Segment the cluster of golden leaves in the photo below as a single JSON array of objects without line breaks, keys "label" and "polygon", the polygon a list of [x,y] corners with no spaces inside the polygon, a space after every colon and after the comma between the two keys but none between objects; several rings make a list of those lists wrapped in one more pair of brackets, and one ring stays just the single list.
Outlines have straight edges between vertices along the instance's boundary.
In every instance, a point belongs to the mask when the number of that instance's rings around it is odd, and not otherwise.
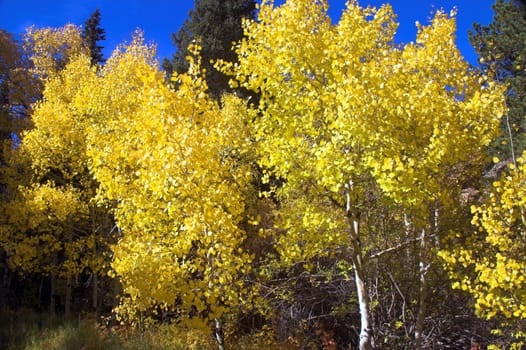
[{"label": "cluster of golden leaves", "polygon": [[116,50],[98,76],[84,85],[75,102],[89,122],[85,129],[87,154],[93,174],[100,184],[99,199],[116,202],[115,217],[123,235],[113,247],[113,266],[131,303],[133,309],[144,310],[156,305],[171,307],[176,303],[182,316],[200,316],[188,319],[194,323],[201,318],[203,324],[248,300],[245,285],[240,277],[249,272],[251,256],[241,248],[246,234],[240,227],[245,211],[244,193],[252,177],[250,168],[236,160],[247,150],[247,129],[244,123],[247,112],[243,101],[231,96],[224,99],[222,108],[206,95],[206,83],[201,77],[198,47],[193,48],[194,56],[190,58],[191,68],[188,74],[172,77],[178,87],[176,91],[168,85],[154,58],[155,51],[144,43],[139,35],[130,45]]},{"label": "cluster of golden leaves", "polygon": [[[450,251],[441,252],[454,281],[453,287],[470,292],[475,298],[475,306],[478,314],[488,319],[500,314],[508,319],[526,319],[526,223],[525,219],[526,203],[526,153],[513,164],[509,165],[508,173],[504,174],[501,179],[493,182],[490,195],[482,205],[474,205],[471,209],[473,216],[472,223],[477,229],[473,234],[470,244],[462,246],[456,246]],[[459,271],[458,266],[465,268]]]},{"label": "cluster of golden leaves", "polygon": [[[350,193],[368,187],[378,186],[386,197],[413,214],[412,223],[423,226],[432,205],[446,206],[452,203],[455,191],[460,190],[463,167],[458,165],[482,159],[484,149],[496,135],[498,123],[503,111],[502,88],[486,77],[471,70],[455,46],[455,18],[439,11],[428,26],[419,26],[416,42],[400,46],[394,45],[394,35],[397,28],[396,17],[388,4],[377,9],[360,7],[356,1],[349,1],[338,24],[332,24],[327,12],[327,1],[296,0],[275,7],[272,1],[264,1],[260,8],[258,21],[245,21],[245,38],[236,48],[240,62],[235,64],[223,63],[221,68],[232,73],[236,84],[260,93],[259,116],[254,124],[262,166],[270,171],[267,175],[287,180],[282,188],[276,190],[284,203],[295,202],[287,207],[292,211],[280,214],[285,234],[279,236],[282,257],[318,255],[320,242],[341,242],[346,236],[343,215],[329,214],[327,200],[345,205],[347,195],[354,196],[353,203],[359,205],[361,193]],[[300,250],[295,243],[300,236],[306,244]],[[315,192],[318,199],[306,198],[307,191]]]},{"label": "cluster of golden leaves", "polygon": [[23,134],[20,146],[12,151],[9,171],[11,199],[4,207],[7,222],[2,227],[2,243],[9,255],[12,265],[25,271],[57,272],[53,257],[60,251],[65,256],[59,270],[69,275],[81,273],[85,267],[101,266],[100,258],[93,254],[98,241],[110,238],[100,225],[91,227],[94,232],[82,232],[77,223],[96,213],[96,205],[115,206],[113,213],[122,236],[112,248],[113,272],[119,275],[125,294],[130,298],[132,310],[144,310],[154,306],[177,306],[181,316],[190,316],[192,322],[206,325],[208,321],[251,300],[242,277],[250,272],[252,256],[241,247],[246,235],[240,224],[245,220],[245,193],[250,186],[252,171],[250,165],[239,161],[249,152],[248,111],[244,101],[233,96],[225,96],[221,105],[208,97],[206,84],[202,77],[198,47],[192,48],[190,72],[172,77],[176,90],[168,84],[156,61],[154,48],[144,44],[140,32],[136,34],[131,44],[117,48],[104,67],[92,67],[81,41],[79,27],[67,26],[59,29],[29,29],[24,40],[36,72],[45,83],[43,98],[34,108],[31,130]]},{"label": "cluster of golden leaves", "polygon": [[[22,132],[20,145],[6,150],[5,155],[8,168],[2,169],[9,199],[2,207],[5,220],[1,228],[2,244],[15,268],[25,272],[38,272],[51,273],[61,277],[76,275],[88,268],[97,273],[104,265],[101,257],[92,253],[96,239],[93,232],[87,232],[85,226],[94,206],[90,202],[96,186],[89,172],[85,149],[84,121],[72,102],[84,79],[95,72],[83,58],[84,51],[79,27],[69,25],[62,28],[29,28],[24,38],[25,49],[33,65],[33,72],[44,82],[43,99],[32,106],[30,130]],[[66,70],[62,70],[67,62],[73,62]]]},{"label": "cluster of golden leaves", "polygon": [[51,77],[61,71],[72,58],[82,54],[88,54],[88,49],[83,42],[81,34],[81,28],[72,24],[68,24],[58,28],[39,28],[32,26],[27,29],[23,38],[24,42],[24,48],[30,58],[33,65],[33,73],[43,79]]}]

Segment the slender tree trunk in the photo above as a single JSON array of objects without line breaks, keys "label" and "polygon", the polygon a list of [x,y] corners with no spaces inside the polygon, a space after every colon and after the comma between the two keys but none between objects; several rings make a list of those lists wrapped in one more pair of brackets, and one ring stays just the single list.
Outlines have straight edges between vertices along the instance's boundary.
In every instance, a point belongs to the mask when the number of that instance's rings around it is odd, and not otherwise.
[{"label": "slender tree trunk", "polygon": [[[411,222],[408,217],[408,214],[404,212],[403,216],[405,232],[405,240],[408,242],[416,237],[415,236],[414,228]],[[411,246],[407,244],[405,255],[406,253],[406,258],[409,262],[412,258]]]},{"label": "slender tree trunk", "polygon": [[37,308],[40,312],[41,309],[42,303],[42,293],[44,282],[44,276],[41,276],[40,281],[38,295]]},{"label": "slender tree trunk", "polygon": [[[65,315],[66,319],[70,318],[71,314],[71,309],[72,287],[72,274],[69,267],[67,272],[66,270],[66,287],[64,307],[65,307]],[[67,247],[71,245],[73,240],[73,230],[71,229],[66,232],[66,239],[67,243],[64,245],[64,249],[67,253]],[[66,265],[66,262],[72,258],[66,253],[66,259],[62,264]],[[68,227],[73,227],[70,217],[69,219],[68,217],[67,224]]]},{"label": "slender tree trunk", "polygon": [[215,318],[214,321],[214,335],[216,339],[218,345],[218,349],[221,350],[225,350],[224,340],[224,336],[221,323],[219,319]]},{"label": "slender tree trunk", "polygon": [[[92,291],[92,305],[97,317],[98,317],[99,313],[98,300],[99,297],[98,292],[98,272],[96,266],[92,269],[93,271],[93,275],[92,284],[93,282]],[[97,239],[96,235],[97,229],[95,218],[96,216],[94,211],[92,211],[92,226],[93,248],[93,257],[97,257],[98,255]]]},{"label": "slender tree trunk", "polygon": [[357,258],[357,263],[353,263],[353,267],[355,272],[355,277],[356,289],[358,297],[358,301],[360,313],[360,318],[361,322],[360,326],[359,345],[359,350],[371,350],[373,341],[371,329],[371,320],[369,308],[368,295],[366,285],[363,276],[363,268],[361,265],[361,260],[359,256]]},{"label": "slender tree trunk", "polygon": [[71,299],[72,289],[71,285],[72,281],[72,278],[70,273],[67,274],[66,282],[66,286],[65,305],[65,318],[69,318],[71,314]]},{"label": "slender tree trunk", "polygon": [[428,264],[426,256],[427,249],[425,229],[422,230],[420,245],[421,245],[419,268],[419,307],[416,320],[414,339],[415,343],[415,350],[422,350],[424,323],[426,313],[427,285],[427,280]]},{"label": "slender tree trunk", "polygon": [[99,273],[95,272],[93,274],[93,282],[92,280],[93,286],[92,305],[97,317],[98,317],[99,313],[99,304],[98,299],[99,301],[98,288],[98,274]]},{"label": "slender tree trunk", "polygon": [[0,292],[0,306],[8,305],[9,303],[7,299],[8,292],[10,285],[10,273],[7,254],[6,255],[5,253],[3,261],[4,260],[3,264],[4,266],[2,276],[2,282]]},{"label": "slender tree trunk", "polygon": [[50,278],[50,298],[49,311],[51,315],[54,315],[55,313],[55,274],[53,273],[51,273]]},{"label": "slender tree trunk", "polygon": [[350,227],[350,238],[352,249],[352,262],[355,273],[355,281],[361,322],[360,326],[359,345],[359,350],[369,350],[373,349],[374,340],[372,335],[370,309],[368,299],[368,291],[365,279],[365,275],[360,237],[360,229],[359,214],[353,206],[351,193],[353,190],[353,185],[352,181],[348,181],[345,185],[346,193],[346,213]]},{"label": "slender tree trunk", "polygon": [[[221,321],[217,318],[214,318],[214,325],[213,330],[214,336],[217,342],[218,348],[220,350],[225,350],[224,337]],[[210,275],[208,284],[208,288],[211,290],[213,289],[213,285],[212,278],[215,274],[215,255],[208,253],[206,255],[207,263],[210,268]],[[204,234],[208,236],[209,232],[205,229]],[[211,244],[215,244],[212,241]]]}]

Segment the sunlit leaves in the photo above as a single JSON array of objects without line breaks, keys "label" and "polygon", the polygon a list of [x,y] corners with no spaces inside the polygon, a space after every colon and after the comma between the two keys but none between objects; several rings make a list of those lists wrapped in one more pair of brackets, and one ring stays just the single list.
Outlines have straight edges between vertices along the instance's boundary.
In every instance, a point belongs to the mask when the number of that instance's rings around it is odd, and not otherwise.
[{"label": "sunlit leaves", "polygon": [[243,219],[245,207],[243,195],[252,176],[250,168],[238,160],[247,153],[246,123],[247,113],[245,104],[237,98],[227,96],[223,101],[223,109],[207,95],[199,64],[199,47],[192,48],[189,73],[172,77],[179,84],[175,92],[165,83],[163,74],[153,59],[154,51],[143,43],[137,35],[132,44],[115,52],[103,69],[96,92],[92,90],[85,102],[93,122],[88,133],[88,153],[92,161],[92,171],[101,185],[100,197],[117,202],[115,215],[123,236],[113,248],[114,257],[113,266],[129,298],[120,311],[129,312],[129,307],[143,310],[159,305],[178,309],[182,317],[193,323],[200,319],[203,324],[242,303],[241,298],[247,298],[247,291],[239,277],[249,272],[251,258],[241,247],[246,235],[239,225]]},{"label": "sunlit leaves", "polygon": [[33,73],[44,79],[51,77],[66,66],[71,59],[81,54],[88,54],[88,50],[83,43],[81,35],[81,29],[75,25],[69,24],[63,27],[57,28],[43,28],[29,27],[24,36],[24,47],[33,64]]},{"label": "sunlit leaves", "polygon": [[363,8],[353,1],[349,3],[339,23],[332,25],[323,1],[290,1],[276,8],[270,1],[262,4],[257,22],[246,22],[246,38],[238,46],[239,64],[223,66],[225,70],[230,70],[240,85],[261,92],[260,117],[255,121],[262,166],[272,170],[272,175],[286,180],[281,193],[287,196],[287,191],[294,193],[304,186],[317,189],[318,193],[341,204],[346,201],[342,194],[349,181],[354,184],[367,178],[376,183],[387,196],[411,210],[427,211],[427,204],[438,201],[449,203],[454,189],[459,190],[459,183],[450,183],[465,175],[458,165],[463,162],[474,162],[481,157],[483,149],[495,135],[499,118],[503,111],[502,90],[493,83],[471,71],[455,46],[455,20],[439,11],[429,26],[419,26],[416,42],[399,47],[393,44],[397,24],[391,7],[387,5],[379,9]]},{"label": "sunlit leaves", "polygon": [[[526,251],[525,223],[526,197],[526,168],[525,155],[517,160],[517,167],[510,164],[508,174],[504,174],[502,178],[494,182],[489,196],[483,205],[472,207],[473,218],[472,223],[478,230],[472,233],[474,238],[468,247],[455,247],[452,252],[442,254],[451,270],[452,276],[458,281],[453,285],[457,288],[469,291],[475,298],[476,311],[482,316],[489,318],[499,315],[509,319],[526,319],[526,260],[524,252]],[[472,273],[458,272],[463,270],[457,270],[461,265]]]},{"label": "sunlit leaves", "polygon": [[[34,184],[29,187],[21,187],[17,196],[5,208],[5,223],[2,227],[2,246],[10,257],[10,264],[18,270],[26,272],[42,272],[46,273],[53,272],[64,276],[69,272],[82,270],[82,262],[77,259],[83,250],[83,245],[67,245],[72,239],[71,227],[86,217],[88,212],[87,207],[81,199],[80,192],[70,187],[64,188],[58,188],[52,183],[47,183],[43,185]],[[66,251],[70,260],[58,266],[54,258],[55,253]]]},{"label": "sunlit leaves", "polygon": [[[285,266],[342,249],[347,251],[356,273],[357,288],[364,287],[366,252],[373,249],[377,227],[364,219],[382,205],[386,211],[405,210],[408,230],[391,233],[395,242],[419,232],[435,235],[433,239],[422,236],[414,239],[422,240],[420,251],[422,291],[426,289],[424,276],[430,265],[431,245],[436,245],[442,222],[449,220],[463,182],[480,163],[484,149],[496,134],[500,117],[504,110],[501,87],[470,69],[455,46],[455,18],[439,11],[427,26],[419,26],[415,43],[395,46],[396,16],[388,4],[378,9],[363,8],[355,1],[348,2],[339,22],[333,25],[327,13],[327,1],[294,0],[277,7],[272,1],[263,1],[257,20],[245,22],[245,38],[237,46],[238,64],[223,64],[224,71],[230,71],[236,84],[260,93],[259,115],[254,122],[260,164],[265,170],[265,179],[271,186],[270,191],[282,204],[276,215],[275,246]],[[367,322],[367,306],[361,305],[362,321]],[[362,340],[368,337],[367,324],[360,335]],[[360,348],[370,348],[365,343]]]},{"label": "sunlit leaves", "polygon": [[[34,107],[33,129],[23,134],[11,172],[21,174],[19,186],[11,186],[12,202],[6,208],[11,228],[3,240],[13,264],[27,271],[61,253],[64,271],[77,272],[95,261],[87,252],[95,249],[102,239],[94,233],[103,231],[78,229],[77,223],[93,216],[97,204],[113,208],[119,240],[112,247],[112,275],[119,277],[124,293],[119,315],[137,316],[136,311],[168,308],[192,326],[207,326],[211,320],[254,301],[246,276],[253,272],[253,256],[248,252],[247,227],[261,225],[263,238],[272,244],[270,255],[284,269],[300,266],[308,271],[316,259],[340,259],[363,289],[358,299],[367,300],[367,259],[407,247],[407,259],[423,261],[431,256],[447,226],[457,221],[457,196],[469,176],[479,170],[484,150],[495,135],[502,110],[502,89],[491,80],[470,70],[455,46],[455,17],[438,12],[427,27],[419,25],[416,42],[395,46],[396,17],[390,6],[363,8],[352,0],[336,25],[327,16],[327,1],[295,0],[275,8],[270,0],[262,3],[258,21],[245,21],[246,38],[236,45],[239,62],[218,64],[233,76],[233,83],[258,92],[257,104],[226,95],[220,103],[209,98],[199,56],[199,47],[191,47],[188,74],[172,76],[175,89],[168,84],[155,59],[155,51],[137,34],[130,45],[119,47],[104,67],[92,68],[77,41],[78,29],[67,27],[57,31],[29,31],[26,43],[31,47],[35,73],[45,81],[44,99]],[[497,182],[489,203],[474,209],[474,223],[487,235],[481,244],[495,250],[489,257],[476,256],[468,249],[452,253],[448,257],[475,270],[460,288],[477,292],[475,281],[489,287],[480,295],[479,310],[493,310],[523,296],[508,296],[521,288],[523,264],[517,230],[522,224],[519,190],[507,191],[519,180]],[[247,196],[254,196],[251,162],[258,158],[268,202],[264,215],[247,206]],[[509,317],[524,317],[521,308],[506,309]],[[434,234],[423,239],[419,232]]]},{"label": "sunlit leaves", "polygon": [[76,97],[84,85],[89,83],[95,76],[95,70],[89,67],[87,56],[81,56],[69,64],[65,70],[46,83],[44,91],[44,101],[38,103],[32,117],[34,128],[23,135],[23,141],[21,147],[21,152],[26,152],[31,158],[32,166],[37,178],[45,178],[49,172],[56,172],[61,177],[54,180],[70,183],[76,176],[82,175],[86,170],[88,162],[85,153],[85,142],[84,129],[86,125],[86,118]]},{"label": "sunlit leaves", "polygon": [[[87,119],[78,97],[80,93],[96,77],[95,70],[89,66],[89,56],[73,56],[66,66],[47,77],[42,100],[33,106],[32,129],[22,133],[20,144],[9,152],[8,166],[4,170],[8,184],[8,200],[4,205],[7,219],[2,228],[5,232],[5,248],[8,253],[10,264],[20,271],[50,273],[60,277],[79,275],[89,269],[89,273],[97,273],[105,269],[101,248],[110,240],[107,214],[104,209],[99,210],[92,199],[96,193],[97,185],[88,169],[85,132]],[[57,38],[58,42],[69,41],[66,37]]]}]

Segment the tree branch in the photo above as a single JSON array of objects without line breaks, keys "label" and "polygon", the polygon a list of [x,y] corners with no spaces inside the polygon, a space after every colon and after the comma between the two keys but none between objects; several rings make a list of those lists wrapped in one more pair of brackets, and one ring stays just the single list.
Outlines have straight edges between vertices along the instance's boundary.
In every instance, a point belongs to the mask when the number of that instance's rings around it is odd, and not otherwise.
[{"label": "tree branch", "polygon": [[373,259],[381,257],[381,256],[405,247],[410,244],[417,242],[421,240],[421,237],[418,237],[398,244],[395,246],[386,249],[371,255],[367,258]]}]

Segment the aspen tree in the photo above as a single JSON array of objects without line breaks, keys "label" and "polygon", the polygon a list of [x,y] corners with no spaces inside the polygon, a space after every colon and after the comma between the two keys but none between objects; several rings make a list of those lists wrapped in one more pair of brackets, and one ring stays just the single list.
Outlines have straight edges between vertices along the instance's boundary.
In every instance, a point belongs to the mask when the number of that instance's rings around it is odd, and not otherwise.
[{"label": "aspen tree", "polygon": [[[394,36],[397,26],[392,8],[388,4],[377,9],[360,7],[354,0],[349,2],[339,22],[333,25],[327,14],[327,1],[294,0],[277,7],[270,1],[264,1],[259,10],[258,21],[245,21],[245,38],[237,46],[238,64],[223,63],[221,68],[235,76],[233,83],[262,94],[257,117],[254,124],[261,164],[268,176],[282,179],[283,186],[272,190],[283,204],[279,213],[276,234],[277,248],[284,263],[304,260],[339,244],[347,247],[354,274],[361,318],[360,349],[371,349],[374,343],[365,267],[367,263],[368,235],[374,234],[374,229],[362,226],[366,190],[377,186],[387,199],[405,208],[412,238],[420,242],[421,288],[414,338],[416,348],[421,348],[427,284],[426,275],[432,261],[433,244],[439,231],[444,208],[452,204],[451,197],[459,188],[462,175],[455,172],[459,164],[480,159],[482,149],[493,139],[502,111],[502,89],[485,77],[471,71],[454,44],[455,20],[439,11],[428,26],[419,26],[416,42],[401,46],[394,45]],[[409,234],[400,232],[401,238]]]}]

